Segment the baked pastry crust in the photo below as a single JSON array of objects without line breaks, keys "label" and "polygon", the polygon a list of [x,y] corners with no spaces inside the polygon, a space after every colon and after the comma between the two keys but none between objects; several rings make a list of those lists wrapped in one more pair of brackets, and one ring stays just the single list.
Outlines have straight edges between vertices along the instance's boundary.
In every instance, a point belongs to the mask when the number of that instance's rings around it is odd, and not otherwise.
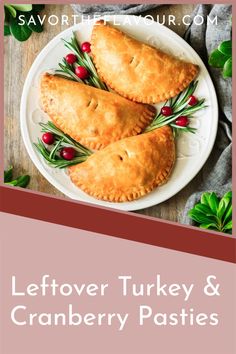
[{"label": "baked pastry crust", "polygon": [[99,20],[95,25],[92,32],[91,47],[94,62],[99,75],[103,81],[122,96],[137,102],[148,103],[157,103],[168,99],[175,96],[182,91],[194,80],[198,73],[198,66],[181,60],[158,49],[138,41],[130,37],[118,29],[113,27],[103,20]]},{"label": "baked pastry crust", "polygon": [[116,94],[65,79],[46,73],[41,77],[41,97],[42,107],[52,120],[56,126],[75,140],[88,147],[95,150],[101,149],[113,142],[123,138],[139,134],[152,120],[155,114],[155,108],[151,106],[135,103],[128,100]]},{"label": "baked pastry crust", "polygon": [[114,143],[108,146],[103,150],[91,155],[84,163],[69,167],[69,174],[71,179],[74,184],[88,194],[98,199],[113,202],[122,202],[135,200],[145,195],[150,192],[156,187],[161,185],[167,181],[169,177],[175,161],[175,144],[172,129],[167,125],[156,130],[133,137],[127,138]]}]

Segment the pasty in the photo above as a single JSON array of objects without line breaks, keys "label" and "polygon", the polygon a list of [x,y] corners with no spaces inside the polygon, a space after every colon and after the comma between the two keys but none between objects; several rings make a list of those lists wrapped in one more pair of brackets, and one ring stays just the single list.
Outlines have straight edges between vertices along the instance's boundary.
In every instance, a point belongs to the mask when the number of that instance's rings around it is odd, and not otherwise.
[{"label": "pasty", "polygon": [[43,74],[41,81],[41,97],[42,107],[52,120],[56,126],[75,140],[88,147],[96,150],[101,149],[111,143],[123,138],[139,134],[152,120],[155,114],[155,107],[132,102],[114,93],[105,91],[83,84],[48,74]]},{"label": "pasty", "polygon": [[91,45],[93,59],[99,75],[109,86],[122,96],[137,102],[148,103],[157,103],[168,99],[175,96],[186,88],[198,73],[198,66],[181,60],[160,50],[131,38],[118,29],[113,27],[101,20],[95,24],[92,34]]},{"label": "pasty", "polygon": [[133,137],[126,138],[110,145],[104,149],[92,155],[83,163],[69,167],[69,174],[71,179],[74,184],[88,194],[98,199],[113,202],[120,202],[131,201],[139,198],[150,192],[156,187],[165,183],[168,179],[175,161],[175,145],[172,130],[168,125],[155,130]]}]

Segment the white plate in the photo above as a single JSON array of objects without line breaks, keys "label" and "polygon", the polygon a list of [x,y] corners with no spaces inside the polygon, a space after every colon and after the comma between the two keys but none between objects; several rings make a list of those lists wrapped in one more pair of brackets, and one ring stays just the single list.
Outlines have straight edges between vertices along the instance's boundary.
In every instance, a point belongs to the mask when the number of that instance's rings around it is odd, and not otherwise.
[{"label": "white plate", "polygon": [[[172,197],[188,184],[196,175],[205,163],[212,149],[216,136],[218,121],[218,108],[215,90],[210,77],[202,61],[196,52],[180,37],[172,31],[165,27],[153,21],[134,16],[115,16],[115,22],[120,29],[138,39],[142,41],[158,47],[181,58],[199,65],[200,69],[199,82],[196,94],[199,97],[204,97],[208,106],[209,107],[195,114],[194,125],[198,129],[196,134],[185,133],[177,140],[177,161],[170,179],[166,184],[156,189],[151,193],[138,200],[124,203],[114,203],[99,201],[89,196],[73,185],[68,176],[65,170],[61,170],[49,167],[43,160],[35,150],[32,143],[37,141],[37,138],[41,136],[39,122],[50,120],[45,113],[40,109],[39,94],[39,77],[41,73],[50,69],[57,67],[57,65],[68,52],[61,40],[63,38],[69,40],[73,31],[78,31],[77,36],[80,42],[89,41],[94,22],[94,20],[84,22],[65,30],[48,43],[35,60],[30,70],[26,79],[22,95],[20,115],[22,136],[27,150],[32,160],[41,173],[50,183],[67,196],[74,199],[108,207],[124,210],[136,210],[146,208],[160,203]],[[108,16],[109,20],[114,21],[114,16]]]}]

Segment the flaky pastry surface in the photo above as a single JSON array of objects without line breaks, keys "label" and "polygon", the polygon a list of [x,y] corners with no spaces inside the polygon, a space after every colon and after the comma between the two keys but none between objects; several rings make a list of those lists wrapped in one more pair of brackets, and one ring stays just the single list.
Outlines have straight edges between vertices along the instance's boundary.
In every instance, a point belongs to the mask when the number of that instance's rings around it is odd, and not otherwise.
[{"label": "flaky pastry surface", "polygon": [[43,109],[49,116],[56,126],[75,140],[92,149],[98,150],[103,148],[109,144],[123,138],[139,134],[152,120],[155,114],[155,108],[150,106],[132,102],[116,94],[52,75],[45,73],[41,79],[41,101]]},{"label": "flaky pastry surface", "polygon": [[83,163],[69,167],[69,174],[71,179],[74,184],[88,194],[98,199],[113,202],[122,202],[135,200],[145,195],[150,192],[156,187],[161,185],[167,181],[169,177],[175,161],[175,145],[172,130],[169,126],[165,126],[156,130],[133,137],[126,138],[110,145],[104,149],[92,155]]},{"label": "flaky pastry surface", "polygon": [[91,45],[93,58],[99,75],[108,85],[122,96],[137,102],[148,103],[156,103],[164,101],[175,96],[182,91],[194,80],[198,73],[198,66],[181,60],[158,49],[136,40],[130,37],[118,29],[113,27],[103,20],[99,20],[94,26],[92,34]]}]

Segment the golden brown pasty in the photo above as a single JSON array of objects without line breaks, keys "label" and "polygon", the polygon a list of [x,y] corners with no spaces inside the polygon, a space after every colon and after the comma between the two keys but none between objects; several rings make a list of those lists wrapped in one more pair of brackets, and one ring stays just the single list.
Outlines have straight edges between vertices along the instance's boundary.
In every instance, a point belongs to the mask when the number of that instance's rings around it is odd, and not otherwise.
[{"label": "golden brown pasty", "polygon": [[92,34],[91,44],[93,58],[99,75],[110,87],[123,96],[137,102],[148,103],[157,103],[168,99],[175,96],[186,88],[196,76],[198,72],[197,65],[180,60],[160,50],[140,42],[130,37],[119,30],[100,20],[95,24]]},{"label": "golden brown pasty", "polygon": [[71,179],[74,184],[90,195],[98,199],[113,202],[120,202],[131,201],[139,198],[150,192],[156,187],[161,185],[167,181],[175,161],[175,145],[172,130],[169,126],[165,126],[156,130],[133,137],[123,139],[108,146],[103,150],[93,154],[84,162],[75,166],[69,167],[69,174]]},{"label": "golden brown pasty", "polygon": [[136,135],[141,132],[151,121],[155,114],[155,107],[134,103],[116,94],[102,90],[55,76],[48,74],[43,74],[41,81],[41,100],[44,111],[47,113],[57,127],[77,141],[90,148],[95,150],[103,148],[111,143],[126,137]]}]

